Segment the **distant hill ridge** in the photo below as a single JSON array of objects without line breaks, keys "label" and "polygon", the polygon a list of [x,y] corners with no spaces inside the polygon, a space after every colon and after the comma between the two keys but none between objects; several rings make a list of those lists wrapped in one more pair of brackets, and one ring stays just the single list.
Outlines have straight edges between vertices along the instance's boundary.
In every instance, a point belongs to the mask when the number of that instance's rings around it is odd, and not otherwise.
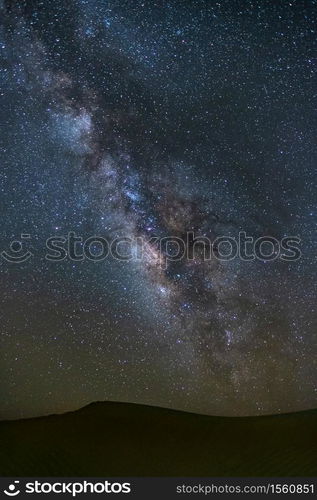
[{"label": "distant hill ridge", "polygon": [[5,476],[294,476],[315,476],[317,469],[317,410],[277,415],[253,417],[229,417],[209,416],[129,403],[95,402],[73,412],[17,421],[0,421],[0,475]]}]

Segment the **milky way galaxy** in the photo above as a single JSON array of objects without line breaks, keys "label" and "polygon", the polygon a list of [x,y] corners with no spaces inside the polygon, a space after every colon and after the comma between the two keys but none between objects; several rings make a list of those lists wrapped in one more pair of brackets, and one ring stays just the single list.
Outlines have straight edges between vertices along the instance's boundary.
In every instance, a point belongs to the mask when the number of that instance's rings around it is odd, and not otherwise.
[{"label": "milky way galaxy", "polygon": [[[252,415],[283,412],[317,407],[316,279],[316,241],[317,19],[317,1],[212,0],[182,1],[97,0],[1,1],[0,6],[0,70],[2,251],[8,251],[11,241],[20,240],[32,256],[20,264],[0,259],[1,285],[1,340],[2,418],[17,418],[75,409],[97,399],[135,402],[218,415]],[[252,237],[299,237],[301,257],[295,260],[205,258],[201,248],[193,259],[169,260],[158,243],[162,238],[184,238],[190,232],[201,238],[238,237],[241,231]],[[143,244],[143,258],[69,259],[50,261],[44,256],[47,237],[66,237],[70,232],[81,237],[127,238]]]}]

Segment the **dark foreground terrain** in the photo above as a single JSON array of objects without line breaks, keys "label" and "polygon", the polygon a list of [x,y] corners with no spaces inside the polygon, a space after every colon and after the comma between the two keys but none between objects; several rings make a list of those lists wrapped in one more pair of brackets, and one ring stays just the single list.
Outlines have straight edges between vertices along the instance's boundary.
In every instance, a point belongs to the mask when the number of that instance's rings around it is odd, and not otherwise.
[{"label": "dark foreground terrain", "polygon": [[0,475],[9,476],[200,476],[312,476],[317,474],[317,410],[273,416],[239,418],[211,417],[133,404],[105,402],[92,404],[74,412],[26,420],[0,422]]}]

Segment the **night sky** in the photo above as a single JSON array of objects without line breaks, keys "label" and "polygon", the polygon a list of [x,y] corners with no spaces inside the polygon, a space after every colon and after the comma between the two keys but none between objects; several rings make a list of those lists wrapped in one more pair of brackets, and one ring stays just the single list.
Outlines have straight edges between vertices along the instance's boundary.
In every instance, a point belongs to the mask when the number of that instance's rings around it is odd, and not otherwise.
[{"label": "night sky", "polygon": [[[0,258],[1,286],[1,418],[18,418],[76,409],[96,399],[135,402],[217,415],[244,415],[292,411],[317,407],[317,313],[316,308],[317,132],[317,2],[313,0],[190,0],[176,1],[104,0],[0,1],[0,60],[1,250],[9,251],[10,243],[29,233],[23,247],[34,255],[20,265]],[[181,236],[192,229],[198,235],[236,237],[241,230],[256,238],[266,235],[279,239],[286,236],[299,236],[302,255],[299,260],[205,261],[201,258],[161,266],[159,248],[150,242],[152,237]],[[142,260],[119,261],[114,259],[48,261],[45,257],[45,240],[52,236],[64,236],[71,231],[82,236],[141,237],[151,250]]]}]

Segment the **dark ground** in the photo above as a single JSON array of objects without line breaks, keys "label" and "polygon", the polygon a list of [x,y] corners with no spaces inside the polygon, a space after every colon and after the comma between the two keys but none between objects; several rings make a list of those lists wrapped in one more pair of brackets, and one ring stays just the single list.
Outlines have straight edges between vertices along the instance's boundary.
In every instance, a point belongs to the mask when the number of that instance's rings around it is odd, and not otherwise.
[{"label": "dark ground", "polygon": [[7,476],[240,476],[317,476],[317,410],[281,415],[257,417],[213,417],[133,404],[104,402],[91,404],[75,412],[19,421],[0,421],[0,475]]}]

